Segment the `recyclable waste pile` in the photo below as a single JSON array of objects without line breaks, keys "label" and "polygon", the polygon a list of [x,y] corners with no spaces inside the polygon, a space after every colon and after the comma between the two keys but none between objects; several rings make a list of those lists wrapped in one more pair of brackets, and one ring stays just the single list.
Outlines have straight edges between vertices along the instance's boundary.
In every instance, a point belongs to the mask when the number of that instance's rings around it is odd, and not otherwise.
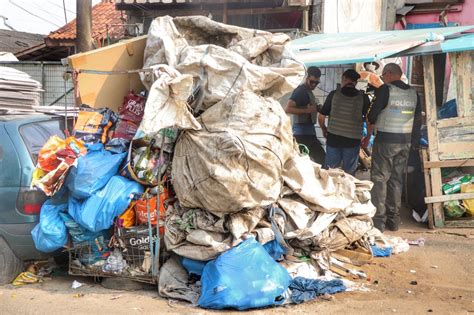
[{"label": "recyclable waste pile", "polygon": [[41,151],[34,184],[52,197],[43,207],[40,222],[33,232],[37,247],[44,251],[53,251],[65,246],[71,250],[70,272],[75,273],[125,276],[136,280],[151,279],[158,282],[160,296],[187,301],[205,308],[219,309],[234,308],[239,310],[302,302],[349,289],[352,283],[343,276],[363,278],[365,274],[356,267],[372,260],[372,245],[382,237],[373,227],[372,218],[376,211],[370,200],[371,182],[359,180],[339,170],[325,170],[298,151],[298,146],[293,137],[290,120],[277,100],[295,88],[303,79],[306,70],[286,51],[289,36],[222,24],[203,17],[165,17],[155,18],[150,27],[144,57],[144,68],[153,70],[140,75],[146,91],[140,95],[132,93],[127,96],[118,114],[106,109],[81,108],[72,137],[65,140],[53,139]]}]

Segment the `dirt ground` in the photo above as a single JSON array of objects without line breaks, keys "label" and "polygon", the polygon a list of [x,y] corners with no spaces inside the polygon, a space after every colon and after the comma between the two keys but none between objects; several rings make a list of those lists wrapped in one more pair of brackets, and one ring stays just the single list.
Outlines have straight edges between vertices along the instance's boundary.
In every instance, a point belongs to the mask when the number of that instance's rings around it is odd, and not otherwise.
[{"label": "dirt ground", "polygon": [[[273,313],[312,314],[316,313],[333,314],[422,314],[426,313],[447,314],[465,314],[474,313],[474,229],[442,229],[431,231],[409,218],[407,210],[401,231],[389,233],[413,240],[422,237],[426,239],[425,247],[412,246],[408,252],[388,258],[376,258],[373,264],[362,267],[370,278],[366,281],[362,281],[371,292],[347,292],[336,294],[333,300],[327,301],[318,299],[304,304],[257,310],[247,312],[252,314]],[[179,302],[166,300],[159,297],[156,290],[124,291],[106,289],[89,278],[68,276],[64,275],[55,277],[42,283],[14,287],[10,285],[0,287],[0,314],[95,314],[99,313],[134,314],[169,313],[192,314],[217,313],[213,311],[208,311]],[[70,288],[74,279],[85,284],[81,288],[74,290]],[[416,280],[416,285],[409,284]]]}]

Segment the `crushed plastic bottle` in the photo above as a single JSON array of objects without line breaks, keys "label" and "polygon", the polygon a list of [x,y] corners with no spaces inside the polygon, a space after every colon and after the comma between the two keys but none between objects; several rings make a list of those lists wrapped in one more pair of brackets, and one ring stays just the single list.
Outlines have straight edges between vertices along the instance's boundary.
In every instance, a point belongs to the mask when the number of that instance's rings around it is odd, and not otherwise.
[{"label": "crushed plastic bottle", "polygon": [[121,274],[126,267],[127,267],[127,263],[126,262],[123,258],[121,251],[117,249],[115,249],[113,253],[107,258],[107,262],[106,263],[103,267],[103,271],[106,272],[112,273]]}]

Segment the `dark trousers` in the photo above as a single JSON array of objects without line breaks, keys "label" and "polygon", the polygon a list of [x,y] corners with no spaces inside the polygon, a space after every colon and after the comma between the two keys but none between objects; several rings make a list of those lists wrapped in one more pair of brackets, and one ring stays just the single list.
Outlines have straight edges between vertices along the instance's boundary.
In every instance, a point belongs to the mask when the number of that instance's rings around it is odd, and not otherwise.
[{"label": "dark trousers", "polygon": [[294,135],[295,139],[296,139],[297,143],[304,144],[309,149],[310,153],[310,158],[315,162],[319,164],[323,165],[325,160],[325,152],[321,144],[318,140],[316,136],[317,135]]},{"label": "dark trousers", "polygon": [[405,174],[411,143],[404,144],[394,143],[380,143],[375,138],[372,154],[371,180],[374,184],[371,192],[372,202],[377,209],[374,219],[374,226],[383,232],[386,224],[390,228],[397,228],[400,222],[401,195],[402,195],[404,172]]}]

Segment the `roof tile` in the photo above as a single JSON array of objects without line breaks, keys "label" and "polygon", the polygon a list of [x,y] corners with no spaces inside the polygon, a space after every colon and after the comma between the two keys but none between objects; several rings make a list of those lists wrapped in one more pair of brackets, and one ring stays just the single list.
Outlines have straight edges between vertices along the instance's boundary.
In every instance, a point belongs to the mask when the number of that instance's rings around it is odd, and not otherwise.
[{"label": "roof tile", "polygon": [[[114,1],[108,0],[104,0],[92,7],[92,37],[96,40],[102,40],[107,38],[107,25],[112,25],[123,24],[127,16],[120,11],[116,10]],[[59,29],[50,33],[47,37],[48,39],[59,40],[72,40],[76,38],[76,18]],[[109,37],[114,38],[120,38],[124,36],[124,27],[111,26],[109,30]]]}]

